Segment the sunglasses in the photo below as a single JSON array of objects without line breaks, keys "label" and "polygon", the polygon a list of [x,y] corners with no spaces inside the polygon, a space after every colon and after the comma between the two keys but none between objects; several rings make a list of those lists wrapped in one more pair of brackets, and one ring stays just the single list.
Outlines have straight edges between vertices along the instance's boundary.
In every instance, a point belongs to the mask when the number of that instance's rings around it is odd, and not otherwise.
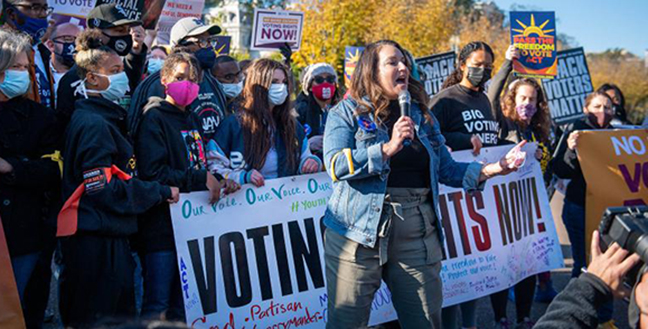
[{"label": "sunglasses", "polygon": [[333,84],[336,82],[336,78],[333,76],[329,76],[326,78],[325,78],[321,76],[316,76],[313,80],[316,84],[320,84],[326,82]]}]

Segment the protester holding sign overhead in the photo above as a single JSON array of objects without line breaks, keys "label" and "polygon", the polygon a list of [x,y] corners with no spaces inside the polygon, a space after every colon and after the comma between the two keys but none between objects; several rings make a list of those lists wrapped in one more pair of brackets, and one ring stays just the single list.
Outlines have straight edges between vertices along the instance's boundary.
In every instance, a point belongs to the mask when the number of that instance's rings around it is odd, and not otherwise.
[{"label": "protester holding sign overhead", "polygon": [[298,116],[299,122],[304,126],[309,142],[309,147],[312,153],[322,158],[323,143],[323,138],[324,130],[329,109],[337,104],[341,98],[339,89],[337,73],[331,65],[324,63],[317,63],[309,66],[305,69],[302,79],[302,91],[298,97],[295,106]]},{"label": "protester holding sign overhead", "polygon": [[[213,48],[214,36],[221,32],[221,28],[217,24],[206,25],[199,19],[188,17],[180,20],[174,25],[171,31],[171,40],[172,52],[189,52],[196,57],[204,73],[203,77],[199,82],[199,93],[197,98],[190,104],[189,108],[200,117],[204,138],[208,141],[213,139],[219,126],[228,114],[226,98],[220,82],[212,75],[211,71],[216,60],[216,55]],[[158,72],[150,75],[135,90],[129,110],[129,128],[132,135],[136,136],[143,109],[149,98],[154,96],[165,97],[165,91]]]},{"label": "protester holding sign overhead", "polygon": [[[540,85],[535,79],[527,78],[521,78],[513,81],[509,86],[500,102],[500,94],[512,69],[511,61],[518,57],[519,52],[514,46],[510,46],[506,53],[506,60],[493,80],[489,90],[489,97],[500,123],[499,139],[503,142],[518,143],[522,141],[539,143],[535,156],[540,163],[542,171],[546,174],[551,156],[550,130],[551,126],[548,104]],[[516,311],[516,323],[518,328],[530,328],[534,325],[530,318],[536,283],[536,276],[532,275],[517,283],[514,288]],[[509,296],[509,288],[491,295],[491,302],[495,317],[495,322],[503,328],[512,325],[508,320],[506,309]],[[545,291],[552,289],[551,282],[545,279],[543,287]],[[551,176],[550,174],[545,184],[549,183]],[[542,273],[546,276],[550,275]]]},{"label": "protester holding sign overhead", "polygon": [[292,92],[292,84],[289,78],[289,69],[284,65],[271,59],[258,59],[248,68],[245,87],[242,95],[240,111],[226,119],[216,136],[216,140],[220,148],[211,155],[220,159],[209,166],[211,170],[221,173],[226,177],[242,184],[250,183],[258,187],[264,185],[265,180],[282,177],[319,172],[322,167],[321,161],[310,153],[304,129],[293,115],[291,103],[289,96]]},{"label": "protester holding sign overhead", "polygon": [[[383,278],[392,293],[392,299],[402,328],[441,328],[442,291],[440,273],[443,247],[440,218],[437,208],[439,183],[471,190],[479,189],[483,181],[496,175],[506,174],[514,170],[512,157],[508,154],[498,162],[483,166],[477,163],[457,163],[452,160],[436,120],[427,107],[429,100],[421,83],[410,79],[410,62],[406,59],[404,50],[395,42],[386,40],[367,45],[354,73],[349,97],[330,110],[325,131],[324,154],[327,169],[334,182],[334,189],[323,220],[327,227],[325,249],[328,307],[327,328],[361,328],[367,325],[373,297]],[[412,96],[411,117],[400,116],[399,94],[409,92]],[[411,140],[410,146],[404,146],[404,140]]]},{"label": "protester holding sign overhead", "polygon": [[[94,8],[86,17],[87,27],[98,29],[102,35],[100,40],[102,44],[114,50],[124,61],[124,65],[130,91],[134,90],[139,83],[145,66],[147,49],[144,43],[145,34],[140,21],[128,19],[125,15],[124,10],[116,4],[104,4]],[[63,131],[75,108],[74,104],[81,96],[74,92],[80,80],[77,68],[73,66],[61,79],[57,93],[56,115],[61,125],[61,132]],[[123,97],[114,101],[126,108],[131,97]],[[128,92],[125,96],[131,95]]]},{"label": "protester holding sign overhead", "polygon": [[76,90],[83,98],[77,101],[67,131],[64,151],[63,196],[66,201],[58,217],[57,236],[61,237],[61,248],[63,268],[61,275],[60,308],[63,325],[73,327],[87,327],[102,317],[122,316],[127,317],[135,315],[134,280],[135,263],[131,255],[129,236],[137,231],[137,216],[156,205],[165,202],[177,202],[179,195],[178,188],[140,180],[131,176],[137,170],[132,146],[127,138],[125,121],[126,111],[115,102],[126,94],[128,81],[122,60],[115,50],[104,45],[102,32],[97,29],[86,29],[77,39],[76,70],[82,79]]}]

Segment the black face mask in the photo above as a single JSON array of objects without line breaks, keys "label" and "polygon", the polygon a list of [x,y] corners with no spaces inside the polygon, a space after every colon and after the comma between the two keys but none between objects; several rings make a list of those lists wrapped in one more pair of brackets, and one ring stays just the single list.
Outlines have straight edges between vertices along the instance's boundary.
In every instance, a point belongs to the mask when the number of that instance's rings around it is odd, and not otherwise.
[{"label": "black face mask", "polygon": [[596,127],[600,129],[604,129],[609,127],[610,123],[612,120],[612,115],[608,113],[588,113],[587,116],[588,120]]},{"label": "black face mask", "polygon": [[73,43],[59,43],[62,45],[62,49],[61,53],[56,53],[55,51],[55,55],[58,61],[65,66],[69,68],[71,68],[75,63],[74,57],[75,51],[75,44]]},{"label": "black face mask", "polygon": [[467,67],[468,71],[467,76],[468,81],[475,87],[479,88],[483,88],[485,84],[491,77],[492,69],[488,68],[471,67]]},{"label": "black face mask", "polygon": [[104,35],[108,36],[110,39],[106,45],[108,47],[116,51],[119,56],[125,56],[130,53],[133,45],[132,35],[116,36],[109,36],[104,33]]},{"label": "black face mask", "polygon": [[207,47],[209,48],[202,48],[193,54],[195,55],[195,56],[198,60],[202,69],[205,70],[211,70],[213,67],[215,63],[216,57],[216,55],[212,47]]}]

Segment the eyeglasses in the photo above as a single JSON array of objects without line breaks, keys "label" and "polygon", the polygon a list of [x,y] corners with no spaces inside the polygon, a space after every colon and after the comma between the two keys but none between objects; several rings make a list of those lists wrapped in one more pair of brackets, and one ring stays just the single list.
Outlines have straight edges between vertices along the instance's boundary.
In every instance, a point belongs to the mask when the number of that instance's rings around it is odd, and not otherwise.
[{"label": "eyeglasses", "polygon": [[312,80],[317,84],[321,84],[325,82],[325,81],[329,83],[333,84],[336,82],[336,78],[333,76],[329,76],[325,78],[321,76],[317,76]]},{"label": "eyeglasses", "polygon": [[14,4],[14,6],[24,8],[33,13],[40,14],[44,14],[48,15],[52,13],[54,9],[54,8],[47,5],[35,4],[30,4],[32,5],[26,4]]},{"label": "eyeglasses", "polygon": [[199,39],[193,38],[192,39],[188,39],[181,42],[180,43],[181,46],[186,46],[197,45],[201,48],[213,47],[216,44],[217,40],[216,38],[203,39]]},{"label": "eyeglasses", "polygon": [[61,36],[53,39],[53,42],[56,43],[73,43],[76,41],[76,37],[74,36]]}]

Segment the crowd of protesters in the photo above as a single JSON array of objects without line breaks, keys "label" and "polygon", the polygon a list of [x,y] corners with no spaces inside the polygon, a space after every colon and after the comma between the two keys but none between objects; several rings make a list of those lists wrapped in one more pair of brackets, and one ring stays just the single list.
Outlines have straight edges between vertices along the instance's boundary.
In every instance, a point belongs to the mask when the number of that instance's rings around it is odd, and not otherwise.
[{"label": "crowd of protesters", "polygon": [[[66,327],[89,327],[104,318],[185,320],[169,204],[178,203],[181,192],[206,191],[211,204],[247,183],[260,188],[269,179],[327,171],[335,185],[324,219],[329,328],[359,328],[367,326],[372,298],[383,279],[390,289],[402,328],[476,328],[476,300],[442,309],[441,262],[444,256],[438,201],[438,184],[480,191],[488,178],[516,171],[514,156],[489,164],[455,162],[449,152],[469,149],[477,156],[483,147],[536,143],[535,159],[540,162],[549,191],[556,177],[569,180],[562,217],[569,235],[574,258],[573,281],[564,293],[599,302],[598,308],[571,318],[552,307],[538,326],[601,323],[613,328],[610,298],[619,278],[636,259],[623,260],[617,248],[601,254],[596,234],[590,273],[580,275],[585,263],[585,181],[576,156],[579,131],[605,129],[628,123],[622,91],[613,84],[605,84],[585,99],[585,118],[563,128],[552,124],[544,91],[536,79],[515,77],[510,71],[520,53],[511,45],[497,74],[491,79],[495,55],[488,43],[471,41],[459,53],[454,71],[431,100],[420,82],[413,57],[395,41],[383,40],[366,46],[347,91],[332,64],[318,62],[306,67],[295,84],[288,51],[284,63],[267,58],[241,62],[230,56],[216,54],[212,45],[221,28],[193,18],[180,19],[170,30],[170,45],[154,45],[139,20],[128,19],[116,3],[99,5],[87,15],[85,30],[71,23],[49,24],[46,17],[52,12],[46,0],[5,0],[0,40],[0,212],[20,301],[28,327],[41,328],[48,299],[52,258],[61,272],[59,282],[61,320]],[[513,287],[490,296],[498,328],[533,328],[530,312],[534,299],[548,303],[557,295],[548,272],[523,279]],[[411,116],[401,116],[398,98],[406,90],[412,97]],[[516,318],[510,322],[505,312],[510,293],[515,298]],[[136,307],[138,281],[143,287],[141,310]],[[637,296],[638,313],[647,314],[647,303]],[[575,307],[568,297],[558,297],[562,306]],[[610,275],[603,264],[619,270]],[[480,125],[466,124],[477,119]]]}]

